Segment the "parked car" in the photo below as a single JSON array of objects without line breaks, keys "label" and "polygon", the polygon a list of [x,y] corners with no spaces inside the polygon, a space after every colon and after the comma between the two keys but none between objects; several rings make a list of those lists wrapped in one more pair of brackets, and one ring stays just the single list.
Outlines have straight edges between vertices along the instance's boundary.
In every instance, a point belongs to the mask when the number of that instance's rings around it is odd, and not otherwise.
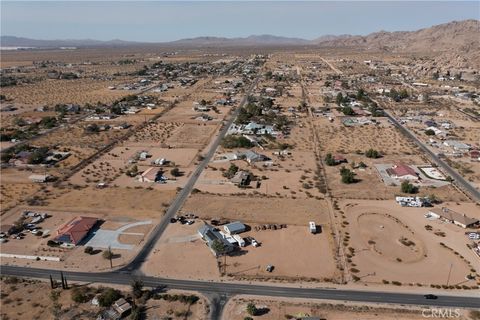
[{"label": "parked car", "polygon": [[256,240],[252,238],[251,241],[252,246],[257,247],[260,245]]},{"label": "parked car", "polygon": [[478,233],[472,232],[468,234],[469,239],[474,240],[479,240],[480,238],[480,234]]},{"label": "parked car", "polygon": [[176,223],[177,221],[177,219],[173,218],[171,218],[170,221],[170,223]]},{"label": "parked car", "polygon": [[267,265],[266,270],[268,272],[272,272],[274,268],[275,267],[271,265]]},{"label": "parked car", "polygon": [[187,220],[186,223],[187,225],[191,225],[196,221],[192,220]]}]

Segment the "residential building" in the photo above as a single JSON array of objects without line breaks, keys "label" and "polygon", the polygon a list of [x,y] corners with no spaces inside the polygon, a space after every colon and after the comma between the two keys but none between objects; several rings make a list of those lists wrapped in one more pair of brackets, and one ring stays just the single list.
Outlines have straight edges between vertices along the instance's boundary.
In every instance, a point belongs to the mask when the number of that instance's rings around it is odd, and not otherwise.
[{"label": "residential building", "polygon": [[74,218],[62,227],[57,231],[57,236],[54,240],[58,242],[75,245],[78,245],[89,233],[97,224],[100,221],[96,218],[90,217],[84,217],[80,216]]},{"label": "residential building", "polygon": [[221,253],[215,251],[212,247],[216,241],[220,242],[223,246],[223,250],[226,254],[234,250],[234,246],[230,242],[225,239],[219,231],[210,225],[205,224],[198,229],[198,233],[203,240],[204,240],[211,250],[217,257]]},{"label": "residential building", "polygon": [[470,228],[479,225],[479,219],[471,218],[465,215],[452,210],[445,207],[440,208],[435,208],[430,210],[429,212],[433,217],[437,218],[442,219],[449,222],[459,226],[463,228]]},{"label": "residential building", "polygon": [[419,177],[417,173],[414,169],[407,165],[403,164],[397,164],[389,168],[385,171],[393,178],[405,180],[419,180]]},{"label": "residential building", "polygon": [[249,184],[250,182],[250,173],[246,171],[240,170],[235,173],[235,174],[230,180],[233,184],[241,186],[245,186]]}]

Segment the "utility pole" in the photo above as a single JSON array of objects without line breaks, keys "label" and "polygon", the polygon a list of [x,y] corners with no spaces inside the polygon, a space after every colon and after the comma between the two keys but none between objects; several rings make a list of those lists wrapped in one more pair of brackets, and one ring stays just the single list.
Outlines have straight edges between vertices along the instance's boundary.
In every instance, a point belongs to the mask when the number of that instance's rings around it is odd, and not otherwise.
[{"label": "utility pole", "polygon": [[108,247],[109,253],[109,257],[111,269],[113,269],[112,256],[111,248],[110,246]]}]

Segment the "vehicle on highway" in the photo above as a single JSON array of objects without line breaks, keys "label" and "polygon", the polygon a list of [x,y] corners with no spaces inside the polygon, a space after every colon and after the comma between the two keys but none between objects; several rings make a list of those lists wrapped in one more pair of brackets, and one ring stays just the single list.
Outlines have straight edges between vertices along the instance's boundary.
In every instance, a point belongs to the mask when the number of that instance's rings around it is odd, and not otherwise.
[{"label": "vehicle on highway", "polygon": [[435,295],[433,294],[427,294],[423,296],[425,297],[423,298],[428,299],[434,299],[432,300],[437,299],[439,298]]}]

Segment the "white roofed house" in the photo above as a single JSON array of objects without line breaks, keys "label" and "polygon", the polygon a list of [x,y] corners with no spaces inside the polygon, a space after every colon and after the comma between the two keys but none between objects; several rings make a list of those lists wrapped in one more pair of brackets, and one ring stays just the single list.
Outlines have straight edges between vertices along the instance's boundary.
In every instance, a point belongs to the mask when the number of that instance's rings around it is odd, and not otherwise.
[{"label": "white roofed house", "polygon": [[263,155],[251,150],[249,150],[239,154],[239,158],[243,158],[244,159],[250,164],[258,162],[268,161],[271,160],[271,159],[264,155]]},{"label": "white roofed house", "polygon": [[455,140],[446,140],[445,142],[444,140],[444,145],[449,147],[455,150],[456,151],[464,152],[468,152],[469,151],[471,147],[469,145],[459,141]]}]

